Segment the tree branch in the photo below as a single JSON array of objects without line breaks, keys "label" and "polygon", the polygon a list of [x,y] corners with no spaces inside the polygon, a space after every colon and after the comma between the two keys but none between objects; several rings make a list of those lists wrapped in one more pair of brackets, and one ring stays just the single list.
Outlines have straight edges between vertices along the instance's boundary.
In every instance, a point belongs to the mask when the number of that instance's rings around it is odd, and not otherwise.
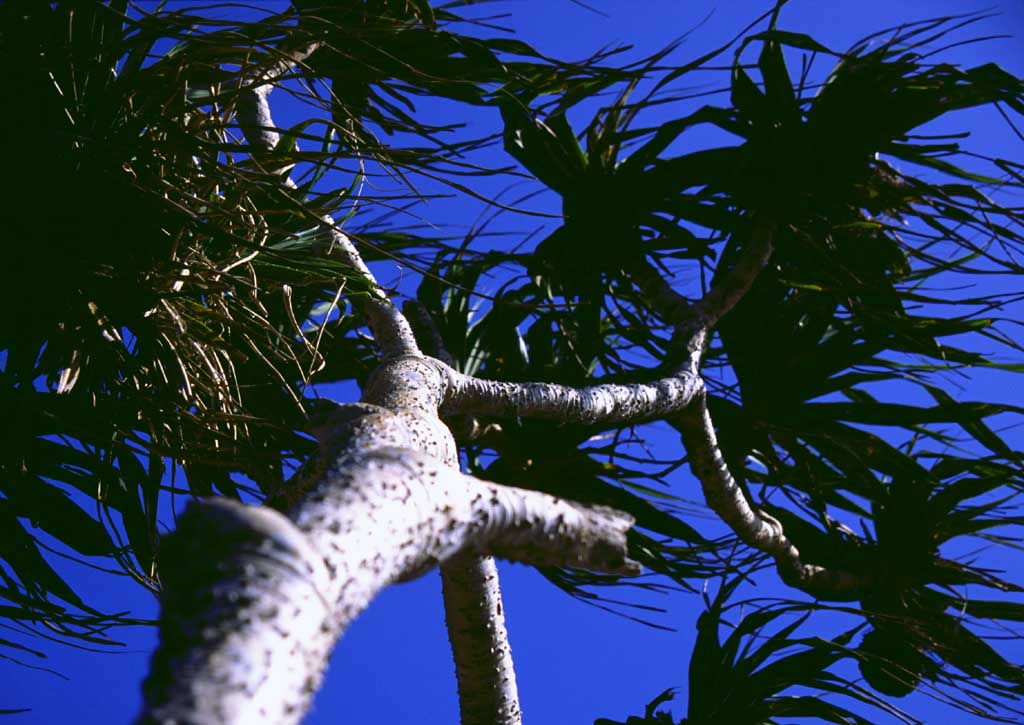
[{"label": "tree branch", "polygon": [[513,658],[505,621],[499,576],[495,560],[492,556],[459,555],[442,564],[441,572],[447,632],[455,664],[461,725],[514,725],[520,723],[522,718]]},{"label": "tree branch", "polygon": [[[505,621],[498,569],[494,557],[477,557],[462,555],[442,564],[440,568],[447,631],[455,665],[462,725],[518,725],[522,719],[513,659]],[[409,320],[421,345],[427,352],[450,366],[453,361],[429,312],[418,302],[411,300],[403,304],[403,312]],[[458,460],[451,460],[449,465],[458,468]]]},{"label": "tree branch", "polygon": [[745,543],[769,555],[774,559],[781,578],[788,584],[820,598],[847,600],[857,599],[865,583],[860,577],[848,572],[805,563],[798,548],[787,538],[781,522],[765,512],[752,506],[742,489],[732,476],[719,448],[711,417],[706,404],[706,394],[702,391],[688,411],[671,421],[679,431],[688,454],[691,469],[700,482],[706,503],[733,531]]},{"label": "tree branch", "polygon": [[582,567],[619,574],[639,574],[639,565],[627,558],[626,535],[633,518],[608,509],[588,508],[536,492],[490,484],[452,470],[435,459],[403,448],[381,448],[361,455],[345,454],[289,515],[294,522],[271,510],[216,498],[191,505],[163,545],[161,571],[166,585],[158,648],[144,690],[147,707],[139,723],[172,722],[234,724],[299,722],[308,708],[336,639],[381,589],[394,582],[413,577],[463,552],[496,555],[531,564]]},{"label": "tree branch", "polygon": [[[804,562],[799,550],[787,537],[781,522],[752,505],[732,475],[721,453],[707,404],[704,383],[698,377],[691,405],[670,419],[680,432],[694,475],[699,479],[706,502],[742,541],[772,557],[784,582],[817,597],[841,600],[855,599],[866,584],[863,578],[846,571],[829,569]],[[660,305],[659,313],[674,326],[674,342],[687,350],[692,371],[696,375],[705,341],[717,323],[743,298],[771,257],[774,224],[763,219],[753,219],[751,239],[732,269],[698,302],[692,303],[674,290],[656,271],[647,266],[637,277],[650,298]]]},{"label": "tree branch", "polygon": [[745,296],[762,270],[769,262],[773,250],[774,222],[755,217],[752,222],[750,242],[743,250],[735,266],[727,272],[724,278],[713,286],[697,304],[695,310],[704,327],[710,330]]},{"label": "tree branch", "polygon": [[[365,263],[349,237],[340,230],[332,217],[325,215],[321,221],[321,230],[328,238],[327,252],[335,254],[364,281],[371,294],[360,301],[366,322],[385,357],[399,355],[419,354],[414,335],[406,319],[388,298]],[[255,148],[272,152],[280,137],[272,118],[268,97],[273,88],[272,82],[283,72],[275,65],[276,73],[266,72],[257,74],[250,83],[239,88],[236,117],[241,130],[247,141]],[[282,183],[291,185],[290,179],[285,178]]]},{"label": "tree branch", "polygon": [[484,416],[501,417],[517,416],[589,424],[630,424],[663,418],[680,411],[691,401],[701,386],[700,379],[686,371],[646,384],[605,384],[582,388],[546,383],[513,383],[485,380],[465,375],[438,361],[434,361],[446,377],[446,393],[442,409]]}]

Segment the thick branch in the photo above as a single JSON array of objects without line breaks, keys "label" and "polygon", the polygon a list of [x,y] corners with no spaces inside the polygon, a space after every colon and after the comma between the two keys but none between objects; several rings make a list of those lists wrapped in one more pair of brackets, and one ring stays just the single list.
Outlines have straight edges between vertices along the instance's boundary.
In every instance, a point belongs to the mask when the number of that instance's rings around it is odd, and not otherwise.
[{"label": "thick branch", "polygon": [[587,508],[540,493],[486,483],[450,469],[433,458],[401,448],[382,448],[361,456],[345,455],[289,515],[294,523],[274,511],[215,499],[193,505],[180,519],[177,531],[164,542],[162,571],[166,587],[159,648],[144,689],[148,705],[140,723],[183,722],[201,724],[295,723],[301,720],[320,681],[328,653],[341,632],[381,589],[393,582],[414,576],[460,553],[493,554],[534,564],[580,567],[621,574],[638,574],[639,566],[627,558],[626,532],[633,523],[630,516],[606,509]]},{"label": "thick branch", "polygon": [[632,424],[666,417],[680,411],[688,405],[701,386],[699,378],[686,372],[645,384],[607,384],[581,388],[545,383],[513,383],[485,380],[462,374],[435,360],[447,379],[444,409],[483,416],[502,417],[517,416],[589,424]]},{"label": "thick branch", "polygon": [[327,597],[344,608],[353,606],[341,589],[349,584],[339,572],[349,571],[352,577],[380,577],[381,585],[425,571],[460,552],[468,551],[536,564],[583,567],[626,574],[638,573],[637,565],[626,558],[625,532],[633,522],[630,516],[608,509],[586,507],[544,494],[484,482],[445,466],[435,458],[403,448],[387,447],[363,454],[346,454],[326,472],[319,483],[287,515],[334,567],[336,586]]},{"label": "thick branch", "polygon": [[742,489],[734,479],[720,451],[707,405],[705,395],[701,393],[691,408],[673,421],[680,433],[689,456],[691,469],[700,482],[707,505],[747,544],[771,556],[775,561],[781,578],[788,584],[822,598],[851,600],[856,598],[864,583],[860,578],[848,572],[830,569],[804,562],[798,549],[786,536],[782,524],[773,517],[751,505]]},{"label": "thick branch", "polygon": [[442,564],[441,571],[447,629],[456,669],[461,721],[462,725],[510,725],[520,723],[522,719],[513,659],[506,627],[498,571],[494,558],[460,555]]},{"label": "thick branch", "polygon": [[[854,599],[866,582],[850,572],[829,569],[804,562],[798,549],[786,536],[782,524],[773,517],[751,505],[742,489],[734,479],[721,453],[707,406],[703,382],[697,378],[693,404],[671,420],[680,432],[695,476],[699,479],[707,504],[745,543],[773,557],[783,581],[815,596],[833,599]],[[648,267],[637,277],[649,298],[658,305],[660,314],[674,325],[674,339],[677,346],[687,348],[692,369],[696,373],[703,344],[716,323],[743,298],[771,257],[774,224],[762,219],[754,219],[751,239],[734,266],[695,305],[674,290],[656,271]]]}]

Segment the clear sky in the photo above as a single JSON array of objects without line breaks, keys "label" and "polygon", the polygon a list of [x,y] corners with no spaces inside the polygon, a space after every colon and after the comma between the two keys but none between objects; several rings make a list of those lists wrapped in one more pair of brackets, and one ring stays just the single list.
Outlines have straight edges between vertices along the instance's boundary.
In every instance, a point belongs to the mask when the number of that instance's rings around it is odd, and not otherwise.
[{"label": "clear sky", "polygon": [[[684,704],[688,661],[701,598],[683,593],[662,598],[668,613],[657,619],[677,632],[656,631],[571,599],[524,566],[502,566],[506,610],[526,723],[533,725],[592,722],[597,716],[623,720],[667,687],[677,687]],[[439,577],[435,573],[385,591],[350,629],[332,660],[326,681],[308,723],[457,723],[456,683],[443,625]],[[606,15],[595,14],[567,0],[520,0],[500,4],[513,14],[506,22],[541,50],[563,58],[587,54],[609,43],[631,43],[648,52],[672,40],[711,14],[681,49],[682,58],[693,58],[728,38],[771,4],[744,0],[589,0]],[[91,652],[31,641],[50,656],[44,663],[67,679],[0,660],[0,707],[33,707],[30,713],[11,716],[10,723],[129,723],[140,707],[139,689],[156,636],[150,629],[124,633],[125,653]],[[947,57],[971,65],[993,60],[1018,76],[1024,75],[1024,0],[965,1],[961,0],[792,0],[782,15],[781,28],[808,33],[831,48],[842,49],[869,32],[906,21],[991,8],[1001,14],[977,25],[976,35],[1011,33],[1014,37],[953,49]],[[103,610],[133,609],[139,616],[156,616],[155,602],[123,578],[102,577],[87,570],[69,570],[68,581],[94,596],[93,602]],[[963,119],[983,150],[1022,160],[1020,142],[1012,138],[995,114],[973,114]],[[1007,387],[1000,377],[988,373],[969,385],[964,399],[1014,397],[1011,401],[1024,406],[1024,392]],[[966,715],[942,709],[917,698],[915,710],[927,722],[972,722]],[[679,492],[694,491],[694,482],[685,471],[673,481]],[[1024,661],[1024,649],[1018,644],[1013,658]],[[676,704],[676,717],[686,714],[682,704]],[[1024,449],[1020,434],[1011,442]],[[608,589],[611,598],[628,594]],[[466,206],[467,214],[476,215],[478,208]],[[675,440],[654,443],[678,447]],[[16,100],[7,111],[16,113]]]}]

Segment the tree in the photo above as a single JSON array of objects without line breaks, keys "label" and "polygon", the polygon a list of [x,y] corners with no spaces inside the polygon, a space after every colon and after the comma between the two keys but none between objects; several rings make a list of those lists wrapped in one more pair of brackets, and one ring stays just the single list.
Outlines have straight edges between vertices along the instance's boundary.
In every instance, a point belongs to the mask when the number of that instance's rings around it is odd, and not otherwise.
[{"label": "tree", "polygon": [[[3,202],[15,223],[9,259],[20,276],[45,268],[45,285],[4,289],[5,403],[19,415],[3,464],[4,591],[11,617],[93,643],[118,622],[85,603],[45,560],[34,525],[83,556],[109,555],[162,595],[161,642],[148,683],[146,721],[295,721],[303,716],[333,641],[381,587],[440,565],[464,722],[518,722],[518,703],[491,554],[529,562],[577,596],[645,569],[687,589],[717,583],[698,625],[687,721],[762,722],[778,716],[857,722],[846,706],[782,692],[799,685],[898,713],[886,700],[927,685],[975,715],[1010,718],[1023,682],[983,627],[1022,618],[1017,585],[947,543],[973,536],[1011,547],[1021,458],[985,420],[1019,410],[997,402],[957,402],[944,377],[964,367],[1020,368],[979,354],[979,337],[1020,352],[994,315],[1014,294],[938,295],[929,286],[1019,272],[1020,209],[999,202],[1021,182],[1018,162],[963,156],[957,138],[921,139],[919,127],[954,110],[988,106],[1022,114],[1022,83],[993,64],[964,69],[934,61],[931,51],[975,16],[912,23],[837,53],[811,37],[786,31],[780,5],[719,52],[681,65],[672,47],[628,64],[609,51],[576,63],[553,59],[463,16],[474,3],[306,2],[235,17],[197,8],[148,11],[121,1],[6,2],[0,10],[6,86],[27,110],[4,118],[12,165],[28,177]],[[530,251],[388,225],[388,213],[430,196],[421,179],[465,193],[515,173],[530,175],[563,199],[556,227]],[[483,167],[487,141],[426,120],[412,102],[421,97],[481,108],[501,123],[501,142],[521,171]],[[727,533],[703,534],[655,484],[685,461]],[[630,433],[655,420],[670,424],[684,443],[659,466],[637,458]],[[389,258],[421,274],[415,297],[401,311],[364,262]],[[729,98],[693,108],[676,86],[730,58]],[[201,497],[162,541],[156,534],[161,493],[169,485]],[[363,401],[337,405],[310,396],[311,381],[358,380]],[[791,592],[784,603],[733,598],[753,576],[781,578]],[[853,622],[829,640],[795,635],[802,618],[842,612]],[[301,121],[277,125],[271,105],[284,94],[299,102]],[[723,145],[693,150],[684,142],[707,125],[730,136]],[[932,404],[894,403],[893,384],[931,396]],[[868,688],[835,673],[842,659],[855,662]],[[820,84],[808,68],[813,58],[833,64]],[[650,113],[670,104],[675,115],[650,125]],[[97,519],[78,505],[84,495],[97,504]]]}]

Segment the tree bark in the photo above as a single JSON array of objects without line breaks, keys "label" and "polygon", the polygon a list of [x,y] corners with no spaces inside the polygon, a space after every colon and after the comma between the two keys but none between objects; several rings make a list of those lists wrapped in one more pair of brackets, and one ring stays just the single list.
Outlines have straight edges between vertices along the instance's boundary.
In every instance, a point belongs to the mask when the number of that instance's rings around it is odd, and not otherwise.
[{"label": "tree bark", "polygon": [[443,565],[441,570],[447,629],[453,652],[460,653],[455,656],[461,723],[519,723],[522,719],[512,655],[507,633],[497,567],[494,558],[459,555]]},{"label": "tree bark", "polygon": [[[326,431],[332,462],[286,517],[271,510],[216,499],[192,505],[163,547],[162,574],[165,587],[158,648],[144,690],[147,704],[142,723],[295,723],[302,718],[318,686],[331,648],[345,628],[385,585],[419,575],[456,556],[492,554],[527,563],[590,568],[619,574],[639,574],[639,567],[627,557],[625,535],[633,519],[608,509],[582,507],[544,494],[486,483],[447,467],[436,454],[448,446],[435,423],[416,412],[420,403],[434,395],[428,379],[434,367],[412,356],[387,363],[369,388],[383,401],[405,401],[406,407],[397,411],[371,405],[343,406]],[[436,455],[415,451],[423,447]]]}]

